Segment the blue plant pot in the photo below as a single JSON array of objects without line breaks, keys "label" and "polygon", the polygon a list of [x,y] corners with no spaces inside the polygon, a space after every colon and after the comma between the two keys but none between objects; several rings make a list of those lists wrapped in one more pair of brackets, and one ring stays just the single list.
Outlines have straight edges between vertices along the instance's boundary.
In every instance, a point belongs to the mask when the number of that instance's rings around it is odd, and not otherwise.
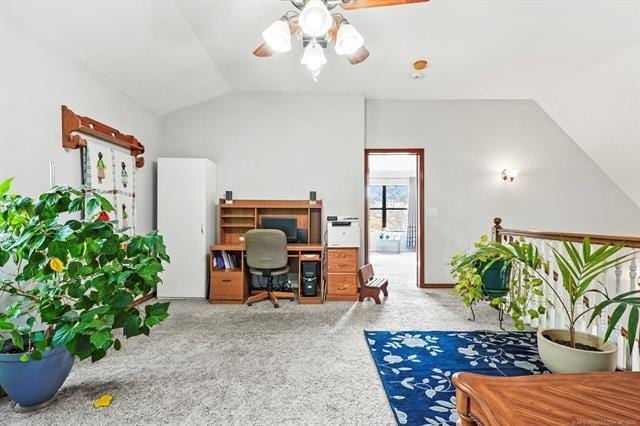
[{"label": "blue plant pot", "polygon": [[0,386],[4,389],[11,399],[24,408],[41,404],[53,398],[65,381],[73,365],[74,358],[63,345],[45,352],[41,360],[24,362],[19,359],[22,354],[0,354]]}]

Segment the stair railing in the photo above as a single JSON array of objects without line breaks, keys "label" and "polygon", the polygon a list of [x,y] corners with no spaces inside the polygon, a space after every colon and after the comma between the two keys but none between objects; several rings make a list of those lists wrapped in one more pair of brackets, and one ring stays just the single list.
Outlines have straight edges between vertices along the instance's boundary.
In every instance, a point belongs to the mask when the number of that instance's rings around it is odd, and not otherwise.
[{"label": "stair railing", "polygon": [[[492,240],[498,242],[511,242],[517,239],[523,239],[537,247],[545,261],[542,273],[546,275],[548,281],[554,285],[555,293],[543,285],[543,294],[532,301],[546,307],[546,313],[534,319],[528,318],[524,322],[535,328],[567,328],[566,319],[560,309],[554,309],[560,303],[553,303],[557,297],[562,297],[566,302],[569,298],[562,284],[562,277],[552,255],[552,247],[565,255],[562,241],[581,242],[588,236],[595,250],[599,245],[624,243],[625,247],[621,254],[625,251],[631,252],[640,250],[640,237],[568,233],[510,229],[502,227],[502,218],[495,218],[492,230]],[[592,286],[601,288],[599,282],[606,286],[611,296],[640,288],[640,280],[638,268],[640,260],[636,254],[629,261],[601,275]],[[627,330],[620,324],[626,324],[626,314],[618,323],[609,339],[617,344],[618,350],[617,368],[627,370],[640,371],[639,344],[634,345],[633,353],[629,353],[627,342]],[[604,336],[608,323],[608,319],[615,307],[611,307],[588,327],[588,318],[583,317],[577,325],[577,330],[600,336]],[[579,313],[600,301],[597,297],[603,297],[595,293],[588,293],[578,305]]]}]

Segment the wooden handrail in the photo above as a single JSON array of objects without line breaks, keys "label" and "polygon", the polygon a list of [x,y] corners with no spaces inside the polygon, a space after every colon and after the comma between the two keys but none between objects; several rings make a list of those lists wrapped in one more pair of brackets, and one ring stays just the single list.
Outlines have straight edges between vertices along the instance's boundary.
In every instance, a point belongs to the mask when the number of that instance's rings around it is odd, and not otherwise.
[{"label": "wooden handrail", "polygon": [[[579,242],[583,241],[585,237],[589,237],[592,244],[604,245],[605,244],[622,244],[626,247],[637,249],[640,248],[640,237],[616,236],[607,235],[549,232],[528,230],[506,229],[502,227],[502,218],[493,218],[494,225],[492,228],[492,240],[499,243],[505,242],[507,243],[512,242],[515,238],[520,237],[542,240],[549,240]],[[560,276],[557,271],[550,269],[550,265],[544,263],[543,269],[545,274],[549,275],[556,282],[560,282]],[[636,268],[635,263],[630,266],[630,276],[632,280],[632,290],[634,285],[640,286],[640,278],[636,273]],[[623,326],[619,326],[619,332],[624,339],[629,339],[629,332]],[[583,305],[588,309],[591,307],[591,300],[585,295],[582,300]],[[606,314],[607,322],[611,322],[611,316]],[[636,338],[636,342],[640,343],[640,338]]]},{"label": "wooden handrail", "polygon": [[563,241],[582,242],[585,237],[589,237],[592,244],[617,244],[624,243],[626,247],[636,248],[640,248],[640,237],[618,236],[591,234],[566,233],[528,230],[506,229],[501,226],[502,218],[495,218],[492,234],[494,241],[501,242],[503,237],[507,236],[514,237],[525,237],[538,239]]}]

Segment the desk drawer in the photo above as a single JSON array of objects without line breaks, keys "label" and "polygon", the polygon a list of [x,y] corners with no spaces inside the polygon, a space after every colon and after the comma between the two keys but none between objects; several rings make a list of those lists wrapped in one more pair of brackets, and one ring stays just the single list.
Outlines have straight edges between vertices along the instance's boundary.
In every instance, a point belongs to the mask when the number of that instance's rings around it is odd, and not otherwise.
[{"label": "desk drawer", "polygon": [[340,272],[345,273],[349,272],[356,273],[358,268],[358,248],[350,249],[343,249],[331,248],[327,250],[327,272]]},{"label": "desk drawer", "polygon": [[244,278],[242,272],[225,272],[221,271],[219,272],[213,272],[211,278],[211,293],[210,298],[214,300],[235,300],[244,301]]},{"label": "desk drawer", "polygon": [[327,279],[327,295],[357,295],[357,276],[352,273],[329,273]]}]

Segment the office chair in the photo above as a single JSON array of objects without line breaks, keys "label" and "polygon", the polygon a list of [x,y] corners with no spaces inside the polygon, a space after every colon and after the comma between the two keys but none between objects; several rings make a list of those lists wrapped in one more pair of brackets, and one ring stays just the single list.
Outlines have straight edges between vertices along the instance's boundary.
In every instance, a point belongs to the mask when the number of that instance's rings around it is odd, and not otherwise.
[{"label": "office chair", "polygon": [[247,305],[251,307],[254,302],[270,299],[275,308],[279,308],[278,297],[294,300],[293,293],[281,292],[273,291],[273,277],[289,273],[287,245],[286,234],[280,230],[264,229],[257,229],[255,230],[249,230],[245,235],[246,262],[249,267],[249,272],[253,275],[259,276],[267,278],[267,290],[258,292],[247,299]]}]

